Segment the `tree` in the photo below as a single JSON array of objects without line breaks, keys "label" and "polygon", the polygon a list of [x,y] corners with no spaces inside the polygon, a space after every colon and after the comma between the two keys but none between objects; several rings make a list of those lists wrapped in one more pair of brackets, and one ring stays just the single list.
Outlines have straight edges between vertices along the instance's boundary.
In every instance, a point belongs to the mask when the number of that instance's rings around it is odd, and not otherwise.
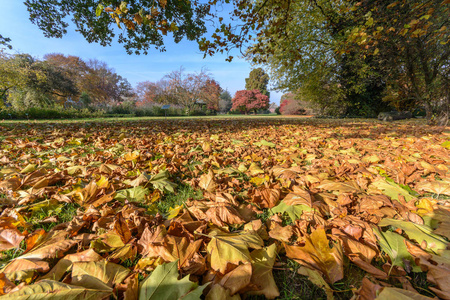
[{"label": "tree", "polygon": [[41,72],[45,74],[46,80],[37,80],[33,82],[29,82],[28,87],[29,88],[34,90],[38,93],[45,95],[54,102],[60,104],[64,104],[70,98],[79,96],[79,90],[78,90],[75,82],[71,78],[67,76],[65,72],[59,68],[45,61],[36,61],[33,66],[35,69],[39,69]]},{"label": "tree", "polygon": [[95,103],[121,102],[132,96],[132,88],[127,80],[119,75],[104,62],[94,59],[92,59],[85,63],[89,69],[84,81],[84,91],[88,92],[88,93]]},{"label": "tree", "polygon": [[[448,15],[450,4],[447,0],[413,1],[318,1],[273,2],[259,1],[240,12],[241,19],[247,24],[252,20],[254,28],[260,29],[255,42],[247,50],[248,57],[255,63],[268,63],[271,76],[279,89],[299,90],[317,100],[325,110],[335,109],[336,113],[349,114],[355,113],[370,115],[387,108],[387,104],[380,101],[383,97],[399,109],[412,108],[419,106],[425,107],[429,124],[438,123],[443,126],[448,121],[449,107],[448,87],[450,55],[448,46],[450,26]],[[252,15],[256,6],[259,14]]]},{"label": "tree", "polygon": [[0,74],[1,78],[0,91],[3,102],[7,102],[18,109],[34,106],[50,105],[56,103],[64,103],[68,97],[78,93],[75,84],[68,78],[67,78],[61,70],[51,65],[44,61],[40,61],[27,54],[7,55],[3,54],[0,60]]},{"label": "tree", "polygon": [[359,22],[345,44],[344,50],[348,51],[353,48],[357,48],[363,55],[370,56],[379,63],[384,73],[390,75],[385,77],[388,88],[388,95],[386,99],[396,106],[404,104],[411,106],[424,106],[429,124],[447,125],[450,115],[450,97],[449,93],[450,81],[450,20],[448,16],[450,8],[450,2],[444,0],[416,1],[400,1],[390,2],[377,0],[368,2],[365,6],[356,11]]},{"label": "tree", "polygon": [[0,99],[2,100],[0,103],[0,107],[4,106],[6,101],[6,97],[8,93],[14,88],[26,86],[26,82],[28,75],[31,71],[29,64],[21,64],[19,60],[15,56],[7,54],[0,50]]},{"label": "tree", "polygon": [[167,91],[174,103],[175,104],[181,105],[186,108],[188,115],[192,112],[195,106],[208,103],[208,97],[211,97],[208,93],[207,85],[212,79],[208,73],[204,69],[196,73],[185,73],[183,67],[178,70],[174,71],[164,77],[168,82],[169,86]]},{"label": "tree", "polygon": [[288,93],[283,95],[282,95],[280,103],[280,113],[284,115],[302,115],[306,113],[306,108],[302,105],[298,99],[295,99],[295,95],[292,93]]},{"label": "tree", "polygon": [[[164,45],[163,38],[168,32],[172,32],[173,40],[177,43],[185,37],[189,40],[198,40],[206,31],[205,18],[209,10],[209,5],[200,3],[196,0],[188,1],[169,1],[165,0],[157,1],[140,0],[118,1],[75,1],[63,0],[59,1],[41,0],[26,0],[25,4],[30,14],[31,21],[39,27],[47,37],[55,37],[59,38],[66,34],[69,24],[66,19],[70,16],[77,29],[87,41],[99,43],[103,46],[110,45],[118,32],[118,42],[123,44],[128,54],[135,53],[141,53],[147,54],[148,49],[152,46],[164,52]],[[112,25],[118,26],[121,31],[117,31]]]},{"label": "tree", "polygon": [[213,79],[207,79],[202,89],[203,97],[204,100],[206,101],[207,109],[213,111],[218,111],[219,109],[219,103],[220,97],[222,90],[218,82]]},{"label": "tree", "polygon": [[232,101],[233,105],[232,106],[232,110],[240,111],[246,114],[252,111],[256,112],[257,110],[262,109],[267,109],[269,106],[269,100],[268,96],[264,95],[258,90],[243,90],[237,91]]},{"label": "tree", "polygon": [[63,74],[75,83],[79,92],[78,95],[73,95],[71,100],[75,102],[79,101],[79,96],[83,91],[89,95],[92,104],[104,104],[111,101],[116,102],[121,102],[126,100],[132,96],[132,88],[128,81],[119,75],[104,62],[95,59],[87,61],[83,61],[80,57],[70,55],[66,56],[62,54],[54,53],[43,56],[46,61],[60,70]]},{"label": "tree", "polygon": [[157,104],[163,104],[176,103],[170,96],[171,96],[169,92],[170,84],[168,80],[163,79],[156,82],[152,82],[148,81],[140,82],[137,85],[135,89],[135,93],[138,106],[143,106]]},{"label": "tree", "polygon": [[219,107],[219,111],[222,113],[227,113],[231,110],[232,104],[232,99],[231,95],[227,89],[220,94]]},{"label": "tree", "polygon": [[267,89],[269,78],[268,74],[261,68],[256,68],[251,71],[248,78],[245,79],[246,83],[245,87],[247,91],[248,90],[255,90],[255,89],[259,90],[262,94],[268,96],[266,97],[270,97],[270,94]]}]

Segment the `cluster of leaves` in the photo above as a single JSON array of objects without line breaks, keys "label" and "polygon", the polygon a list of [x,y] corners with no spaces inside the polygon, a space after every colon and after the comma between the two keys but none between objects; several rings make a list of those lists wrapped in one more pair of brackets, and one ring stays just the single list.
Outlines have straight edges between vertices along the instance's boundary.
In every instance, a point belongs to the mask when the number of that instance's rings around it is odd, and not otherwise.
[{"label": "cluster of leaves", "polygon": [[[350,122],[315,120],[240,119],[234,120],[206,120],[137,121],[122,123],[45,123],[0,125],[1,148],[0,153],[0,248],[1,252],[0,291],[3,299],[42,299],[46,297],[100,299],[114,295],[119,299],[199,299],[202,294],[208,299],[240,299],[241,295],[261,295],[269,299],[279,297],[280,291],[272,273],[273,268],[288,268],[290,259],[299,264],[297,277],[304,276],[324,290],[329,300],[337,295],[338,286],[353,276],[347,269],[357,269],[365,277],[348,288],[360,299],[429,299],[434,296],[450,300],[450,266],[448,244],[450,180],[449,136],[435,128],[411,124],[382,124],[359,121]],[[181,194],[182,186],[201,191],[203,195]],[[419,286],[413,277],[426,274],[426,284]]]}]

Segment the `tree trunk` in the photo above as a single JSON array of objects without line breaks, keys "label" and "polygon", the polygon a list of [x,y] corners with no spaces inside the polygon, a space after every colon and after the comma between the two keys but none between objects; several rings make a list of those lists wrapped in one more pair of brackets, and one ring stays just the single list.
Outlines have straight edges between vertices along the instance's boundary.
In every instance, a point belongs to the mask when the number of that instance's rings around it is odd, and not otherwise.
[{"label": "tree trunk", "polygon": [[433,111],[432,107],[427,101],[424,105],[425,110],[426,114],[426,116],[427,124],[431,125],[432,121]]},{"label": "tree trunk", "polygon": [[445,98],[447,99],[441,99],[442,103],[440,103],[434,107],[430,104],[429,103],[425,103],[425,108],[426,114],[427,124],[437,126],[445,126],[449,123],[450,111],[450,98]]},{"label": "tree trunk", "polygon": [[436,119],[435,122],[437,126],[443,126],[443,127],[447,126],[449,122],[450,112],[450,99],[449,97],[445,97],[447,98],[442,100],[443,102],[439,110],[436,115]]}]

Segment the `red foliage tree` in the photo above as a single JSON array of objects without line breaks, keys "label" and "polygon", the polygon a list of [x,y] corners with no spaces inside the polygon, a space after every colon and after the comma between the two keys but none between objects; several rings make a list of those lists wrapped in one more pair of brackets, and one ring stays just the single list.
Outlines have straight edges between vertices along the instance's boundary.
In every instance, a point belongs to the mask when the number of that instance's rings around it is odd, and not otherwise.
[{"label": "red foliage tree", "polygon": [[255,89],[256,90],[243,90],[237,91],[232,101],[232,110],[237,110],[247,114],[252,111],[256,111],[259,109],[267,109],[269,106],[269,96],[263,95],[260,91]]}]

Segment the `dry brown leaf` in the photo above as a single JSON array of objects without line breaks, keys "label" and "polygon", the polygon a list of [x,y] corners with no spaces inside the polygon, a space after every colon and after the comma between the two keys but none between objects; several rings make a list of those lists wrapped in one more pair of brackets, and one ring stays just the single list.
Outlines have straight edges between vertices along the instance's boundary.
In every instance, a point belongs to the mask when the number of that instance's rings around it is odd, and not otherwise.
[{"label": "dry brown leaf", "polygon": [[224,276],[219,283],[221,285],[226,289],[230,290],[230,295],[233,295],[237,293],[248,285],[252,276],[252,264],[248,263],[239,266]]},{"label": "dry brown leaf", "polygon": [[214,192],[216,189],[217,185],[214,178],[214,172],[210,169],[208,173],[207,174],[203,174],[200,178],[199,185],[199,187],[209,192]]},{"label": "dry brown leaf", "polygon": [[219,206],[209,208],[206,212],[206,220],[207,220],[221,227],[226,225],[241,224],[245,223],[245,222],[234,207],[226,206],[219,205]]},{"label": "dry brown leaf", "polygon": [[146,228],[143,233],[140,240],[139,239],[138,244],[142,249],[141,254],[145,257],[152,258],[161,257],[164,261],[169,262],[175,261],[177,259],[170,252],[167,246],[166,239],[165,240],[166,234],[166,228],[162,225],[160,225],[155,228],[150,229]]},{"label": "dry brown leaf", "polygon": [[9,250],[9,249],[18,248],[20,244],[25,237],[21,233],[21,232],[15,229],[0,229],[0,251]]},{"label": "dry brown leaf", "polygon": [[276,189],[262,188],[264,189],[257,189],[255,193],[252,198],[252,202],[256,203],[262,208],[272,208],[276,206],[280,202],[280,198],[281,194],[280,190]]}]

